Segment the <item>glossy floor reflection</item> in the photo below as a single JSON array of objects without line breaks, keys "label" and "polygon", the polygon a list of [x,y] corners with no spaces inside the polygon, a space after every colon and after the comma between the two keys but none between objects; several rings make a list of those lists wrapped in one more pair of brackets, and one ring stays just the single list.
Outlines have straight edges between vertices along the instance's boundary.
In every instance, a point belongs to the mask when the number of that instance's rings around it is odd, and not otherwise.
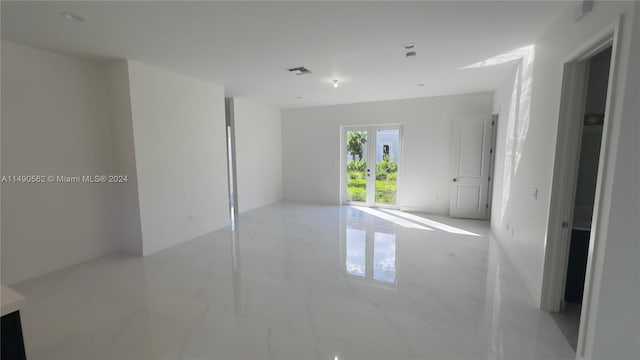
[{"label": "glossy floor reflection", "polygon": [[527,359],[573,359],[575,354],[549,315],[535,308],[532,298],[490,234],[487,223],[418,215],[416,219],[385,211],[347,207],[277,204],[241,215],[237,232],[225,229],[143,258],[115,254],[15,285],[30,301],[22,317],[29,359],[329,359]]},{"label": "glossy floor reflection", "polygon": [[340,247],[344,246],[344,261],[346,273],[363,279],[379,281],[392,284],[396,284],[396,268],[395,264],[396,254],[396,236],[394,224],[376,217],[367,215],[362,208],[347,207],[346,211],[344,232]]}]

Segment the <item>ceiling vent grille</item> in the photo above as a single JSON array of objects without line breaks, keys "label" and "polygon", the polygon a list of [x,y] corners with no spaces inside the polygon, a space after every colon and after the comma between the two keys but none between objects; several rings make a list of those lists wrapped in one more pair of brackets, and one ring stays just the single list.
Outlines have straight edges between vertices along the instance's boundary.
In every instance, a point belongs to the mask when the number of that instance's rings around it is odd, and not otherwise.
[{"label": "ceiling vent grille", "polygon": [[310,73],[312,72],[304,67],[300,66],[301,67],[296,67],[287,69],[287,71],[294,73],[297,75],[311,74]]}]

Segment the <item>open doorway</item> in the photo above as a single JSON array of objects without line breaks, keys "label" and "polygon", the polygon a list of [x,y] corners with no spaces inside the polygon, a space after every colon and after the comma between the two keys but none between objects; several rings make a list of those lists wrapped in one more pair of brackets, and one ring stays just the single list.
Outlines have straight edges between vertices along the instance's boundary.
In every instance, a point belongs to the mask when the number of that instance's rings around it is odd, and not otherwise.
[{"label": "open doorway", "polygon": [[[540,303],[541,309],[554,313],[556,319],[563,317],[558,323],[576,352],[577,358],[588,358],[592,350],[598,299],[594,296],[601,286],[602,260],[607,239],[604,235],[609,218],[607,207],[611,199],[609,177],[612,171],[609,161],[616,139],[611,133],[614,108],[617,73],[617,57],[620,38],[621,20],[619,17],[565,57],[564,62],[555,158],[545,245],[545,253]],[[583,165],[580,158],[593,158],[594,144],[599,140],[597,163],[590,161],[591,171],[596,171],[595,186],[592,174],[589,182],[587,159]],[[579,177],[588,197],[577,199]],[[582,294],[576,299],[571,297],[574,293]],[[564,300],[567,294],[572,301]],[[569,265],[570,257],[574,264]],[[576,206],[577,200],[581,206]]]},{"label": "open doorway", "polygon": [[587,76],[582,125],[577,127],[579,134],[577,170],[575,182],[570,221],[565,221],[563,225],[569,233],[569,248],[565,271],[564,292],[559,312],[551,313],[554,319],[575,351],[577,346],[580,324],[581,311],[590,244],[592,240],[591,233],[600,160],[600,154],[605,119],[607,92],[612,51],[613,47],[609,46],[586,60]]}]

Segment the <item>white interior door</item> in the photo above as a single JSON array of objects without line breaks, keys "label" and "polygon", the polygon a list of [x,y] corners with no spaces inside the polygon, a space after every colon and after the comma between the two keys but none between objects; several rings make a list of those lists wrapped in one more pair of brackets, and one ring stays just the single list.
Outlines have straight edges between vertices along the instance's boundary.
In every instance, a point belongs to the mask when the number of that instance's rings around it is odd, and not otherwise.
[{"label": "white interior door", "polygon": [[481,219],[486,218],[488,205],[488,195],[490,160],[491,116],[459,120],[454,123],[450,194],[450,217]]}]

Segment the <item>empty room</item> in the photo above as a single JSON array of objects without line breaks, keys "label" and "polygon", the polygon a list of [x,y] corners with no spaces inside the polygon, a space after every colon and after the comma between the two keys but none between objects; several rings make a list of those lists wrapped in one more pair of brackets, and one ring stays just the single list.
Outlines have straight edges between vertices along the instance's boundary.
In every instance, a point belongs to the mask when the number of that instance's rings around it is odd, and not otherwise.
[{"label": "empty room", "polygon": [[7,1],[0,2],[1,59],[0,290],[1,304],[0,359],[43,359],[238,359],[549,359],[640,360],[640,1]]}]

